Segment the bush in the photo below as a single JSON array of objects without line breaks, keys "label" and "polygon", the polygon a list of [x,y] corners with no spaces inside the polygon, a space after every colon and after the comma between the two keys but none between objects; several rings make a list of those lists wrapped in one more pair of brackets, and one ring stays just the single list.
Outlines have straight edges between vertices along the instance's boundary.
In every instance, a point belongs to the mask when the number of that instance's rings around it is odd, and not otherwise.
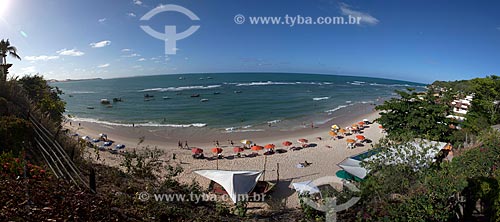
[{"label": "bush", "polygon": [[18,155],[20,152],[22,150],[29,147],[32,140],[34,134],[31,123],[23,119],[18,118],[14,116],[0,116],[0,152],[7,152],[12,151],[14,155]]}]

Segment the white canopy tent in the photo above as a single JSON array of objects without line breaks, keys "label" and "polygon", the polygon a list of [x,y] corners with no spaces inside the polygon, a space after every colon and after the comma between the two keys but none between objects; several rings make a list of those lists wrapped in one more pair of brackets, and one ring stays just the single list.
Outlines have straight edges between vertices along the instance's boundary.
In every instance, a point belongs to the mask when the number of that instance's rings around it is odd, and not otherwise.
[{"label": "white canopy tent", "polygon": [[363,179],[366,177],[367,171],[367,170],[359,164],[363,161],[360,161],[355,159],[349,158],[347,158],[337,165],[350,174],[355,176],[361,179]]},{"label": "white canopy tent", "polygon": [[309,181],[298,182],[296,183],[292,183],[293,188],[298,192],[301,193],[307,192],[310,194],[319,193],[320,191],[318,187],[314,184],[313,184],[311,180],[307,180]]},{"label": "white canopy tent", "polygon": [[198,170],[194,172],[215,182],[221,185],[226,191],[235,204],[238,200],[238,196],[247,194],[254,189],[259,179],[262,174],[262,171],[239,171],[217,170]]}]

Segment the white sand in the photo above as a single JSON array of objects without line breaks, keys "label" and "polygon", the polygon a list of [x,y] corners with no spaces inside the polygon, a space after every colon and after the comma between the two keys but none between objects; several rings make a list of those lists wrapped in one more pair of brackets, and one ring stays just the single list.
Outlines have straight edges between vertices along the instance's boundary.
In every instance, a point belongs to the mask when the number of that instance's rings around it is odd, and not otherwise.
[{"label": "white sand", "polygon": [[[293,142],[293,145],[299,145],[297,139],[302,138],[308,139],[310,143],[314,143],[318,146],[295,151],[290,151],[286,153],[267,156],[265,176],[265,180],[275,181],[277,177],[277,164],[279,164],[279,182],[271,195],[274,201],[284,202],[289,207],[299,207],[297,195],[291,188],[291,183],[312,180],[325,176],[335,176],[336,171],[340,169],[337,164],[347,157],[363,152],[371,148],[370,144],[352,149],[347,149],[346,138],[355,138],[355,134],[340,140],[331,140],[328,133],[331,123],[327,123],[313,130],[303,130],[296,133],[292,133],[288,136],[282,133],[278,135],[271,135],[264,138],[247,138],[262,146],[269,143],[275,144],[277,148],[285,148],[281,143],[287,140]],[[182,150],[178,148],[176,140],[163,141],[159,140],[146,140],[143,145],[155,146],[165,151],[165,159],[169,159],[170,163],[179,164],[184,168],[184,172],[179,176],[180,181],[188,183],[194,180],[199,182],[202,186],[207,187],[210,181],[192,172],[199,169],[215,169],[218,161],[218,169],[229,170],[264,170],[265,157],[261,154],[265,151],[259,151],[260,156],[252,158],[241,158],[214,160],[205,160],[193,159],[191,151],[186,149]],[[130,150],[137,146],[137,138],[144,134],[149,135],[150,131],[143,129],[130,128],[125,130],[121,128],[86,123],[84,128],[78,128],[74,122],[72,127],[66,126],[82,135],[94,135],[94,137],[102,131],[106,132],[109,138],[127,146],[126,150]],[[376,143],[383,135],[375,122],[361,134]],[[101,153],[101,158],[99,162],[113,166],[118,166],[122,158],[120,155],[114,155],[107,153]],[[372,121],[378,117],[378,113],[373,112],[348,120],[344,120],[341,127],[346,127],[365,118]],[[198,147],[203,148],[207,157],[211,157],[210,149],[215,146],[208,140],[210,142],[194,144]],[[220,141],[224,156],[234,155],[233,148],[228,145],[226,141]],[[304,168],[296,168],[296,165],[305,161],[313,164]],[[248,154],[254,151],[246,150],[242,153]],[[171,161],[172,155],[176,154],[176,159]],[[240,145],[239,140],[235,141],[235,145]],[[316,138],[323,137],[322,141]]]}]

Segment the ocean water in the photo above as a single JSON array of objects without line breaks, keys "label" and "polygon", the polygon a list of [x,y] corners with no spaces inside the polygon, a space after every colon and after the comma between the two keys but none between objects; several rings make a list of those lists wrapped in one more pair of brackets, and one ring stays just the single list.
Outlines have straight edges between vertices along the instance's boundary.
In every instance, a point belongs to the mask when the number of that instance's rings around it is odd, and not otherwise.
[{"label": "ocean water", "polygon": [[[66,114],[71,115],[73,120],[93,122],[121,126],[129,126],[133,123],[138,126],[163,127],[205,127],[230,132],[261,131],[267,124],[288,126],[292,122],[312,122],[319,124],[326,122],[340,109],[348,109],[357,104],[378,104],[381,100],[396,96],[393,90],[409,88],[424,88],[422,84],[402,81],[376,78],[307,74],[267,73],[210,73],[202,74],[167,75],[96,80],[75,81],[52,83],[64,92],[63,99],[67,102]],[[101,99],[110,99],[112,107],[100,104]],[[121,98],[123,102],[113,102],[112,98]],[[155,96],[147,100],[143,97],[147,94]],[[190,97],[197,93],[200,97]]]}]

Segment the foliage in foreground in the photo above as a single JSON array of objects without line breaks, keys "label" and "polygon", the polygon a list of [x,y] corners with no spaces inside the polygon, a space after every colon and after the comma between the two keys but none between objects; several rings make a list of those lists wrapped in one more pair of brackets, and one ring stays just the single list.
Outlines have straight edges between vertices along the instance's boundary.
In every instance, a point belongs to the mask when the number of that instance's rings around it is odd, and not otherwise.
[{"label": "foliage in foreground", "polygon": [[[426,167],[422,167],[417,170],[411,164],[400,163],[388,165],[385,159],[367,165],[371,172],[369,177],[361,183],[362,197],[362,202],[351,210],[357,213],[360,221],[379,221],[383,220],[400,221],[446,221],[462,219],[468,220],[477,219],[474,210],[479,199],[482,205],[484,217],[492,220],[500,219],[500,197],[499,192],[500,172],[497,168],[500,161],[500,133],[495,131],[486,131],[480,137],[481,145],[464,151],[451,162],[443,162],[439,164],[431,160],[427,159]],[[423,161],[416,161],[421,157],[415,156],[406,160],[410,163],[414,160],[422,165]],[[400,149],[415,150],[410,144],[397,147]],[[386,142],[382,142],[381,146],[390,146]]]}]

